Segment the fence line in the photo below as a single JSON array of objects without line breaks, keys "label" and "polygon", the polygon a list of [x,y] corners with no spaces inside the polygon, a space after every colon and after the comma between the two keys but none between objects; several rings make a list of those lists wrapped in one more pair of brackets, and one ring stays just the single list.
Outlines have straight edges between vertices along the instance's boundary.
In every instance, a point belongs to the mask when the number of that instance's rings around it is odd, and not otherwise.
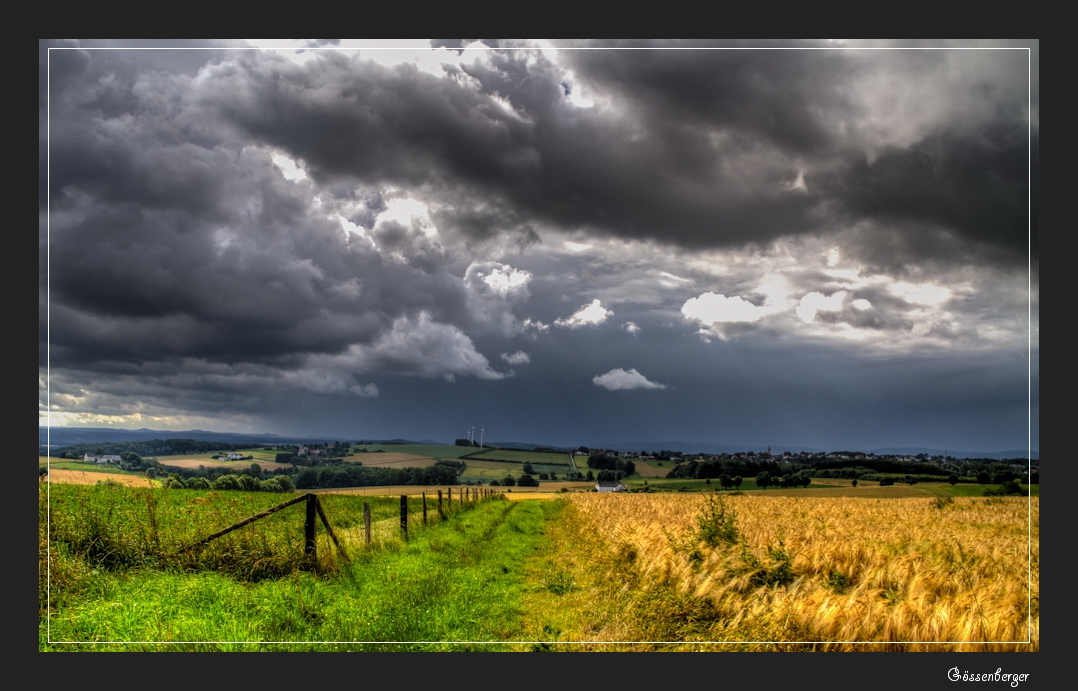
[{"label": "fence line", "polygon": [[[317,567],[317,543],[316,534],[317,520],[321,521],[334,545],[346,561],[350,558],[331,526],[318,494],[308,492],[264,511],[241,520],[177,551],[177,556],[187,551],[204,545],[216,539],[299,502],[306,502],[303,546],[304,558],[310,569]],[[457,497],[461,510],[476,505],[482,500],[492,498],[497,494],[492,491],[464,488]],[[405,541],[409,539],[409,503],[407,494],[401,494],[400,499],[400,531]],[[372,541],[372,529],[371,506],[369,502],[364,502],[363,518],[365,543],[368,547]],[[437,511],[442,522],[446,519],[447,511],[443,506],[442,491],[438,490]],[[426,494],[422,492],[422,520],[424,526],[428,525]],[[452,513],[452,488],[447,488],[448,511]]]}]

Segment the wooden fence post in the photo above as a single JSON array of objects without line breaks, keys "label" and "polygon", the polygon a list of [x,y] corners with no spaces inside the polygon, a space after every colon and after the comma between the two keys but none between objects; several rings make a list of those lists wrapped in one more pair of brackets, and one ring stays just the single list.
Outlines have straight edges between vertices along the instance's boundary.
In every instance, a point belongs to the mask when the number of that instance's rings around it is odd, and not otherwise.
[{"label": "wooden fence post", "polygon": [[439,515],[441,520],[444,521],[446,516],[443,507],[443,502],[442,491],[438,489],[438,502],[437,506]]},{"label": "wooden fence post", "polygon": [[402,532],[405,540],[408,539],[408,503],[407,495],[402,494],[400,498],[400,523]]},{"label": "wooden fence post", "polygon": [[317,562],[315,531],[316,527],[317,507],[316,502],[318,497],[314,494],[308,493],[306,497],[305,543],[304,552],[310,568],[314,568]]},{"label": "wooden fence post", "polygon": [[427,504],[426,495],[424,491],[422,494],[422,513],[423,525],[427,526],[428,521]]},{"label": "wooden fence post", "polygon": [[314,494],[315,498],[314,503],[316,507],[318,515],[331,539],[343,558],[347,561],[348,557],[347,554],[334,532],[330,524],[319,499]]},{"label": "wooden fence post", "polygon": [[371,540],[371,511],[369,503],[365,502],[364,505],[364,523],[366,544],[370,546]]},{"label": "wooden fence post", "polygon": [[451,487],[447,489],[447,506],[448,510],[452,511],[452,491]]}]

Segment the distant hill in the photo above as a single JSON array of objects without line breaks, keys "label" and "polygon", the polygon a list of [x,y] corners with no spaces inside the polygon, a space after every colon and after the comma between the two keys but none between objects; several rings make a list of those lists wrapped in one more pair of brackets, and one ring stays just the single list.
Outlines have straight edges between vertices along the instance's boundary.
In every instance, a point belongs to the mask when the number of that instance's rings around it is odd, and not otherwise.
[{"label": "distant hill", "polygon": [[[360,440],[375,444],[413,444],[444,445],[447,443],[428,439],[421,440],[393,439],[383,440],[345,436],[285,436],[269,433],[256,434],[216,432],[201,430],[178,431],[138,429],[51,427],[51,439],[46,441],[50,428],[39,427],[39,445],[65,446],[73,444],[130,441],[148,441],[156,439],[189,439],[232,443],[269,444],[294,444],[342,441],[356,442]],[[629,452],[670,450],[685,453],[711,453],[764,452],[769,445],[676,441],[632,441],[595,443],[581,442],[586,447]],[[932,456],[948,455],[957,458],[1024,459],[1027,453],[1025,449],[990,452],[918,447],[889,447],[870,449],[842,449],[844,450],[881,455],[909,455],[926,454]],[[503,441],[484,444],[507,449],[530,450],[536,448],[548,448],[564,451],[576,449],[579,445],[570,447],[530,442]],[[780,443],[770,445],[771,452],[777,455],[787,451],[791,452],[828,453],[839,450]],[[1032,450],[1032,458],[1039,460],[1039,449]]]},{"label": "distant hill", "polygon": [[[317,436],[284,436],[268,433],[255,434],[216,432],[201,430],[186,430],[182,431],[141,429],[135,430],[106,428],[39,427],[39,445],[65,446],[75,444],[130,441],[148,441],[156,439],[188,439],[231,443],[270,444],[287,444],[320,443],[338,441],[355,441],[358,439],[342,436],[335,437]],[[407,443],[438,444],[442,442],[430,441],[418,442],[396,439],[394,440],[369,440],[379,444],[388,443]]]},{"label": "distant hill", "polygon": [[[955,458],[1022,459],[1027,457],[1027,450],[981,451],[963,451],[952,449],[941,449],[922,447],[902,447],[855,449],[823,449],[807,446],[780,443],[770,445],[772,454],[778,455],[788,451],[794,454],[804,451],[810,453],[829,453],[841,450],[879,455],[918,455],[941,456],[948,455]],[[586,446],[628,452],[669,450],[687,453],[707,453],[711,454],[745,452],[762,452],[768,449],[769,445],[682,441],[647,441],[615,442],[603,444],[584,445]],[[1032,458],[1039,460],[1039,450],[1033,449]]]},{"label": "distant hill", "polygon": [[[951,449],[945,450],[941,449],[914,447],[893,447],[870,450],[877,455],[912,455],[925,454],[931,456],[950,456],[956,458],[1026,459],[1028,454],[1026,449],[993,452],[983,451],[958,451]],[[1030,458],[1039,460],[1039,449],[1032,449]]]}]

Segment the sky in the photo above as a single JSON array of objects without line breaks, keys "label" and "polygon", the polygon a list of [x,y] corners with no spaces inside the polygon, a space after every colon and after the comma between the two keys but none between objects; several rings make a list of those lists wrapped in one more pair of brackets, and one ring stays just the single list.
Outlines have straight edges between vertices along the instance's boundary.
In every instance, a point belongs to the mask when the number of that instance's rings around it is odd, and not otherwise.
[{"label": "sky", "polygon": [[42,425],[318,435],[351,439],[452,440],[465,437],[571,446],[673,440],[830,450],[909,446],[986,451],[1038,448],[1038,265],[1037,261],[1038,51],[1037,41],[603,42],[484,39],[392,41],[302,40],[111,41],[62,39],[39,42],[39,419]]}]

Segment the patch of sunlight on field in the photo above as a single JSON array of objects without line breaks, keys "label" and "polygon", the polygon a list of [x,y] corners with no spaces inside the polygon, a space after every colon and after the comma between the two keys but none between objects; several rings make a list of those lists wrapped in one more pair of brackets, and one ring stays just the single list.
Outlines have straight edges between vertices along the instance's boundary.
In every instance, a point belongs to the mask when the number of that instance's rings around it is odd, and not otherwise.
[{"label": "patch of sunlight on field", "polygon": [[56,469],[49,469],[48,482],[83,485],[93,485],[99,482],[109,481],[133,487],[158,487],[160,484],[143,476],[103,472]]}]

